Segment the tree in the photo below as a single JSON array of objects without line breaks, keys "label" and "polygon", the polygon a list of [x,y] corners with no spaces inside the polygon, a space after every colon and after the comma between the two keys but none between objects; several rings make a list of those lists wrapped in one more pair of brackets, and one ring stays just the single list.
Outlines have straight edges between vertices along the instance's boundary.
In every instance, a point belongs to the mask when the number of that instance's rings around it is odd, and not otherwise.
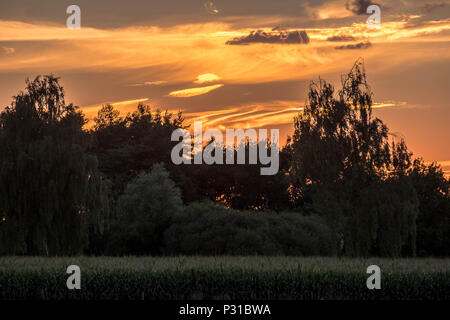
[{"label": "tree", "polygon": [[27,80],[26,92],[20,92],[0,116],[0,210],[3,222],[0,226],[1,254],[69,255],[81,253],[88,246],[89,230],[101,231],[108,213],[107,200],[107,187],[97,167],[97,159],[86,152],[90,142],[89,135],[81,129],[86,120],[74,105],[65,105],[63,88],[58,84],[58,78],[51,76],[38,77],[33,81]]},{"label": "tree", "polygon": [[[269,176],[261,175],[260,170],[263,164],[249,164],[250,142],[247,140],[246,142],[234,147],[234,159],[237,159],[237,154],[242,151],[245,156],[245,164],[233,165],[210,165],[204,164],[192,166],[185,166],[187,174],[197,184],[196,188],[199,194],[213,201],[218,201],[224,204],[228,207],[241,210],[252,210],[261,211],[267,209],[281,211],[290,208],[289,196],[288,192],[289,182],[287,178],[287,162],[284,158],[285,154],[281,151],[280,156],[280,168],[277,174]],[[226,145],[222,150],[224,160],[226,156]],[[258,148],[266,147],[260,145]]]},{"label": "tree", "polygon": [[[112,205],[114,206],[118,198],[123,192],[127,184],[141,171],[148,171],[154,163],[164,162],[170,175],[182,192],[182,197],[185,203],[189,203],[207,198],[216,201],[224,202],[230,207],[238,209],[249,209],[260,210],[266,208],[274,209],[278,211],[289,207],[288,184],[286,177],[286,163],[283,152],[281,156],[281,167],[277,175],[271,176],[260,176],[260,165],[241,165],[233,166],[211,165],[187,165],[177,166],[172,163],[170,155],[172,148],[177,142],[171,141],[171,134],[177,128],[189,128],[183,124],[184,120],[181,112],[174,116],[170,113],[152,112],[149,105],[139,104],[135,111],[122,117],[117,109],[109,105],[103,106],[96,117],[93,133],[96,142],[93,151],[98,156],[101,169],[113,183],[112,194]],[[248,143],[236,147],[244,149],[248,158]]]},{"label": "tree", "polygon": [[303,187],[309,184],[325,185],[340,181],[344,178],[352,178],[365,179],[379,176],[383,169],[390,165],[390,151],[388,139],[388,130],[381,120],[372,116],[372,94],[366,80],[363,64],[360,59],[355,64],[350,73],[343,78],[341,89],[336,98],[333,86],[320,79],[320,83],[311,82],[307,103],[304,109],[294,120],[294,135],[292,141],[292,149],[293,153],[292,172],[298,183]]},{"label": "tree", "polygon": [[409,169],[409,176],[417,193],[419,201],[420,211],[417,221],[417,251],[420,256],[450,256],[450,180],[445,178],[443,171],[436,163],[427,164],[421,159],[415,159],[412,165]]},{"label": "tree", "polygon": [[98,116],[94,118],[95,125],[94,126],[95,130],[103,129],[109,127],[114,126],[120,124],[121,121],[120,114],[119,110],[115,109],[114,108],[111,104],[107,104],[102,106],[100,110],[98,112]]},{"label": "tree", "polygon": [[117,215],[111,230],[111,246],[109,250],[111,254],[161,254],[163,245],[163,235],[165,231],[170,225],[174,216],[178,214],[182,211],[182,203],[180,190],[176,187],[174,182],[170,179],[168,173],[161,164],[155,164],[149,173],[142,172],[133,179],[127,186],[124,193],[118,200]]},{"label": "tree", "polygon": [[[171,149],[176,143],[171,141],[171,133],[178,128],[186,128],[183,124],[184,120],[181,113],[174,115],[168,112],[162,113],[158,110],[152,112],[149,105],[139,104],[134,112],[121,117],[119,111],[110,105],[105,105],[100,109],[96,118],[92,134],[94,138],[94,143],[91,150],[99,158],[99,167],[112,183],[112,205],[115,205],[118,198],[124,191],[127,184],[141,171],[149,171],[155,163],[165,162],[169,170],[173,168],[170,158]],[[183,177],[183,171],[173,175],[180,181]]]},{"label": "tree", "polygon": [[294,135],[288,149],[292,152],[291,175],[295,195],[299,194],[305,206],[310,205],[314,211],[326,216],[337,238],[341,234],[345,234],[347,254],[354,255],[380,254],[397,256],[407,247],[414,251],[415,231],[415,223],[418,210],[417,197],[410,181],[401,177],[406,175],[410,156],[403,141],[390,145],[387,126],[372,114],[372,93],[368,85],[362,60],[358,60],[348,75],[342,78],[342,89],[336,94],[333,86],[322,80],[317,83],[311,83],[306,106],[294,120]]}]

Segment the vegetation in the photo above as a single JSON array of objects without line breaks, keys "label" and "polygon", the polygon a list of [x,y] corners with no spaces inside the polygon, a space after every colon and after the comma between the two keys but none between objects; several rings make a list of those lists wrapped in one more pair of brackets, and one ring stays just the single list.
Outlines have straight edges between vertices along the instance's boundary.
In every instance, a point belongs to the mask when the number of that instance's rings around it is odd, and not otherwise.
[{"label": "vegetation", "polygon": [[161,254],[164,243],[164,232],[171,224],[175,216],[181,213],[183,209],[180,192],[161,165],[154,165],[150,173],[141,173],[128,184],[124,193],[118,200],[117,215],[111,230],[111,238],[109,250],[111,254],[131,253],[138,254]]},{"label": "vegetation", "polygon": [[37,77],[34,81],[27,81],[27,89],[14,97],[13,104],[0,114],[0,214],[2,221],[0,225],[0,254],[59,255],[78,254],[88,247],[89,231],[102,230],[108,211],[107,186],[104,182],[98,168],[97,158],[87,153],[91,135],[81,129],[85,123],[84,117],[74,106],[65,104],[63,90],[54,76]]},{"label": "vegetation", "polygon": [[346,240],[346,253],[353,256],[381,255],[386,256],[399,256],[403,253],[415,252],[416,220],[419,213],[419,202],[411,181],[407,176],[410,160],[404,141],[389,143],[387,126],[379,119],[372,116],[372,94],[368,85],[362,64],[359,60],[350,72],[343,80],[343,86],[336,96],[333,86],[323,81],[312,83],[304,111],[295,118],[295,131],[290,147],[293,153],[291,176],[298,194],[318,212],[327,217],[336,234],[343,233]]},{"label": "vegetation", "polygon": [[[109,257],[89,258],[85,257],[73,258],[0,258],[0,299],[134,299],[164,300],[173,299],[296,299],[300,300],[323,299],[387,299],[392,300],[415,299],[435,299],[448,300],[450,296],[450,272],[448,259],[360,259],[261,257],[191,257],[157,258],[141,257],[113,258]],[[382,290],[368,290],[366,286],[366,267],[372,264],[379,265],[382,271]],[[67,278],[66,267],[72,264],[79,265],[82,271],[81,282],[81,290],[67,290],[66,283]]]},{"label": "vegetation", "polygon": [[[54,76],[37,77],[34,81],[27,81],[27,86],[0,115],[0,255],[77,255],[83,253],[94,255],[180,255],[343,255],[360,257],[373,256],[450,256],[450,182],[436,164],[427,165],[420,159],[414,159],[403,140],[398,141],[379,118],[374,117],[372,109],[373,96],[367,82],[362,62],[358,61],[342,82],[342,88],[336,91],[332,85],[322,81],[311,84],[306,107],[294,120],[294,133],[280,153],[280,170],[275,176],[260,176],[260,165],[175,165],[169,160],[172,148],[171,133],[178,128],[186,128],[182,114],[163,113],[141,104],[134,112],[122,117],[119,111],[109,104],[102,107],[91,130],[83,130],[86,120],[78,108],[64,102],[64,91]],[[248,154],[250,148],[247,144],[239,146]]]},{"label": "vegetation", "polygon": [[210,203],[194,203],[185,208],[184,212],[176,216],[170,228],[165,232],[166,254],[205,255],[288,255],[294,256],[317,255],[333,255],[335,248],[329,228],[319,216],[304,216],[298,213],[286,213],[242,211],[224,208]]}]

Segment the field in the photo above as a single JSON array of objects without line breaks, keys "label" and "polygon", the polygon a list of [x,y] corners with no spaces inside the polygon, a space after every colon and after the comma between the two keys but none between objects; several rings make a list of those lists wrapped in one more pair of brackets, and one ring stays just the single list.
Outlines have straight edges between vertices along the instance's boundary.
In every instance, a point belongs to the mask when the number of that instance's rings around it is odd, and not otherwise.
[{"label": "field", "polygon": [[[0,300],[19,299],[74,299],[78,300],[95,299],[171,300],[176,299],[296,299],[300,300],[323,299],[450,299],[450,259],[341,259],[321,257],[271,257],[256,256],[252,257],[124,257],[120,258],[106,257],[49,258],[35,257],[0,257]],[[66,285],[67,277],[66,270],[69,265],[78,265],[81,269],[81,290],[68,290]],[[377,264],[381,269],[381,290],[369,290],[366,285],[366,280],[370,275],[366,273],[367,266]]]}]

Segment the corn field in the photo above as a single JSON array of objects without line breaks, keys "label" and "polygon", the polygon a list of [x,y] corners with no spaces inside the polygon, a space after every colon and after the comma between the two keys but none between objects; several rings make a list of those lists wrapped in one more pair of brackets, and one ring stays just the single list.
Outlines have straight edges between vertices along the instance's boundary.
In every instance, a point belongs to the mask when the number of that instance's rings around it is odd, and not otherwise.
[{"label": "corn field", "polygon": [[[21,257],[0,257],[0,300],[25,299],[52,300],[108,300],[112,299],[153,300],[215,299],[219,300],[240,299],[247,300],[251,299],[312,300],[326,299],[359,300],[450,299],[450,259],[384,259],[378,258],[360,259],[317,257],[266,257],[262,256],[242,257],[85,257],[63,258]],[[78,265],[81,270],[81,290],[68,290],[66,282],[69,275],[65,271],[69,265]],[[381,289],[369,290],[366,285],[366,280],[370,275],[366,271],[369,265],[378,265],[381,269]]]}]

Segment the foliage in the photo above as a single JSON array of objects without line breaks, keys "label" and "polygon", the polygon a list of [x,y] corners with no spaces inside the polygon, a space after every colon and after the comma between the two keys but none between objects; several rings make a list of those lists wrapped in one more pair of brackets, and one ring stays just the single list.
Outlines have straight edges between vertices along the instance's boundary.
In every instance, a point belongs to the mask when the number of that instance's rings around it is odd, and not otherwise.
[{"label": "foliage", "polygon": [[330,231],[324,222],[317,216],[304,217],[299,213],[285,213],[241,211],[226,208],[210,203],[194,203],[185,208],[184,212],[176,217],[172,225],[165,233],[166,249],[168,254],[206,255],[329,255],[333,253],[334,247]]},{"label": "foliage", "polygon": [[378,171],[389,165],[389,145],[387,139],[388,129],[379,118],[372,118],[372,94],[367,84],[362,62],[358,61],[350,72],[343,80],[343,86],[336,97],[334,87],[322,80],[318,83],[311,83],[307,104],[304,109],[294,120],[295,129],[292,144],[293,157],[292,174],[301,187],[311,184],[325,185],[335,183],[344,179],[363,179],[378,175]]},{"label": "foliage", "polygon": [[87,121],[78,108],[64,102],[64,91],[55,76],[38,77],[33,81],[27,81],[26,92],[20,92],[0,116],[0,254],[71,255],[82,253],[95,254],[141,254],[316,255],[334,255],[343,239],[345,253],[349,256],[450,256],[450,183],[439,166],[415,159],[403,140],[398,141],[383,122],[373,115],[373,95],[367,83],[363,64],[360,59],[342,81],[342,88],[338,90],[324,80],[311,84],[305,109],[294,119],[294,134],[280,152],[280,171],[274,176],[260,176],[260,164],[248,164],[250,142],[240,145],[234,149],[236,160],[238,152],[244,151],[247,165],[174,165],[170,159],[171,150],[178,142],[170,140],[174,129],[185,128],[183,115],[151,110],[150,106],[139,104],[136,110],[123,116],[111,105],[101,106],[91,131],[82,130]]},{"label": "foliage", "polygon": [[167,111],[163,114],[158,110],[152,112],[150,106],[139,104],[134,112],[121,117],[119,111],[110,105],[105,105],[99,110],[98,115],[95,119],[94,129],[92,133],[94,137],[94,143],[91,150],[98,157],[100,170],[112,181],[112,205],[114,206],[118,198],[124,191],[127,184],[141,171],[149,171],[154,164],[164,162],[170,167],[170,152],[175,143],[170,140],[173,131],[178,128],[184,128],[182,114],[178,113],[176,117]]},{"label": "foliage", "polygon": [[169,227],[172,222],[173,216],[177,215],[182,209],[182,203],[180,191],[169,177],[169,175],[161,164],[155,164],[149,173],[141,173],[128,184],[123,195],[120,196],[117,207],[117,214],[111,232],[112,239],[109,250],[110,254],[160,254],[163,244],[163,235],[165,230]]},{"label": "foliage", "polygon": [[54,76],[44,76],[28,82],[26,90],[15,97],[13,103],[2,112],[0,116],[0,209],[0,254],[27,254],[60,255],[81,253],[88,243],[89,230],[101,231],[108,213],[106,184],[97,168],[97,159],[86,152],[90,142],[89,135],[81,129],[85,122],[83,115],[72,105],[66,105],[64,101],[64,91]]},{"label": "foliage", "polygon": [[[249,164],[249,151],[251,147],[257,147],[248,141],[234,147],[234,159],[237,159],[238,153],[243,152],[245,159],[245,164],[233,165],[211,165],[203,164],[192,166],[186,166],[182,167],[189,178],[189,184],[181,185],[182,189],[192,190],[189,193],[183,192],[184,199],[186,203],[206,199],[219,202],[230,208],[242,210],[253,210],[257,211],[268,210],[282,211],[292,208],[288,193],[289,183],[287,176],[287,168],[288,162],[285,158],[285,154],[280,153],[280,165],[279,172],[274,175],[260,175],[260,169],[264,165],[258,164]],[[226,154],[226,145],[223,148],[223,157],[225,160]],[[196,194],[193,194],[192,189],[196,190]]]},{"label": "foliage", "polygon": [[419,210],[417,197],[414,189],[406,176],[411,157],[404,142],[390,144],[388,138],[388,129],[382,121],[372,115],[372,94],[368,85],[362,61],[357,61],[350,73],[343,78],[341,89],[336,96],[333,86],[323,81],[311,84],[307,103],[304,110],[294,120],[295,129],[293,138],[288,148],[292,152],[291,177],[294,185],[304,202],[309,203],[313,210],[326,217],[337,238],[344,237],[346,254],[362,256],[373,254],[392,256],[398,256],[405,250],[411,254],[415,254],[416,218]]},{"label": "foliage", "polygon": [[420,212],[417,221],[417,250],[419,255],[426,256],[450,256],[450,180],[446,179],[441,168],[434,163],[427,165],[420,159],[416,159],[410,169],[409,175],[411,178],[419,200],[420,208]]},{"label": "foliage", "polygon": [[[450,275],[448,259],[356,259],[277,257],[226,257],[134,257],[116,258],[110,257],[88,258],[84,257],[72,258],[0,258],[0,299],[81,300],[114,300],[118,299],[139,300],[226,299],[249,300],[273,300],[277,299],[318,300],[326,299],[353,300],[449,300]],[[380,266],[382,273],[382,290],[368,290],[366,286],[366,267],[373,264]],[[81,282],[81,290],[67,290],[66,283],[67,278],[66,267],[73,264],[79,265],[82,271]]]}]

